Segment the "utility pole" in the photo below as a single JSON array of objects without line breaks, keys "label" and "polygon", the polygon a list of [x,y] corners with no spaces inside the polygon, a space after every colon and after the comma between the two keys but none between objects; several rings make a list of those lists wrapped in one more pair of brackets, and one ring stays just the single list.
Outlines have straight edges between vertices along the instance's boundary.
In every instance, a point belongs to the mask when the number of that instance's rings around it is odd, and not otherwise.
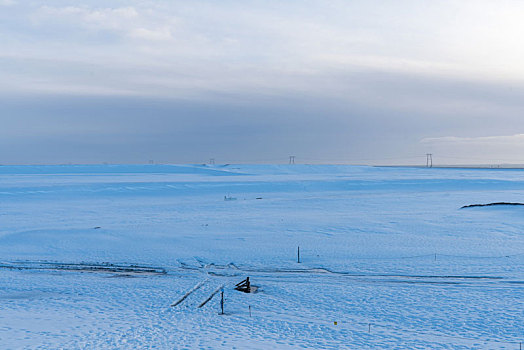
[{"label": "utility pole", "polygon": [[294,166],[295,162],[295,156],[289,156],[289,164],[291,165],[293,164]]},{"label": "utility pole", "polygon": [[431,168],[432,168],[433,165],[432,160],[432,154],[428,153],[426,155],[426,167]]}]

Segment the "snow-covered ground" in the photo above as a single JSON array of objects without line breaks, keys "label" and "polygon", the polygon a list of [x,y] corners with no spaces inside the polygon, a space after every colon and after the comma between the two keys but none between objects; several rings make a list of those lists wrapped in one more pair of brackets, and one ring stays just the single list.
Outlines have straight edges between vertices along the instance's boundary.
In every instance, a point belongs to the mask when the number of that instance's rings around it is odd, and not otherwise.
[{"label": "snow-covered ground", "polygon": [[[524,202],[524,170],[382,168],[347,166],[270,165],[182,166],[152,165],[148,166],[1,166],[0,176],[0,349],[127,349],[146,348],[169,349],[300,349],[517,349],[524,340],[524,206],[459,209],[465,204],[497,202]],[[220,294],[200,309],[198,305],[224,283],[225,315],[219,315]],[[232,287],[249,275],[258,293],[247,294],[236,291]],[[169,306],[200,284],[197,289],[176,307]],[[301,262],[297,263],[297,247],[300,246]]]}]

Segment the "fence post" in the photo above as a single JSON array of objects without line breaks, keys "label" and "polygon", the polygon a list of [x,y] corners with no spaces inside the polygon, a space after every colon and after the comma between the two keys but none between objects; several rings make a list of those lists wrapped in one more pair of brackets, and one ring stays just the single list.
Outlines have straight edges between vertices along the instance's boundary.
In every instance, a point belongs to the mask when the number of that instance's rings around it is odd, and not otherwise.
[{"label": "fence post", "polygon": [[221,295],[221,303],[220,301],[221,309],[221,315],[224,315],[224,291],[222,288]]}]

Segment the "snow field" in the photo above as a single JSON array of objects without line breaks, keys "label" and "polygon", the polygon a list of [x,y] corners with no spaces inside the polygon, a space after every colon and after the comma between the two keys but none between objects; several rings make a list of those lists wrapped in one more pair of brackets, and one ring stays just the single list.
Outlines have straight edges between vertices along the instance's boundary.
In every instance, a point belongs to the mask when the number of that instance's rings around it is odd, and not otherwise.
[{"label": "snow field", "polygon": [[[117,166],[0,167],[0,259],[4,266],[35,262],[132,264],[166,268],[167,275],[129,277],[100,272],[0,268],[0,341],[5,348],[130,349],[141,348],[336,349],[517,349],[524,336],[524,208],[460,208],[464,204],[524,200],[524,172],[511,170],[418,169],[296,165],[292,166]],[[196,307],[220,285],[225,284],[226,316],[219,315],[219,294],[200,310]],[[233,285],[248,276],[261,289],[253,295],[233,291]],[[207,281],[175,308],[169,306],[202,281]],[[296,247],[301,246],[301,264],[296,263]],[[236,197],[236,201],[224,201],[224,196]]]}]

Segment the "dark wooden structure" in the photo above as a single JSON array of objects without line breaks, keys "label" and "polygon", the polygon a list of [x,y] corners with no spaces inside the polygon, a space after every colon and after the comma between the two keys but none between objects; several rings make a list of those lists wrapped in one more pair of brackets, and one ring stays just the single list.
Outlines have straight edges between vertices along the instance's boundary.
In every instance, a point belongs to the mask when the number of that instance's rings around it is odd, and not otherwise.
[{"label": "dark wooden structure", "polygon": [[238,283],[235,288],[236,290],[241,291],[247,293],[251,293],[251,284],[248,276],[246,279]]}]

